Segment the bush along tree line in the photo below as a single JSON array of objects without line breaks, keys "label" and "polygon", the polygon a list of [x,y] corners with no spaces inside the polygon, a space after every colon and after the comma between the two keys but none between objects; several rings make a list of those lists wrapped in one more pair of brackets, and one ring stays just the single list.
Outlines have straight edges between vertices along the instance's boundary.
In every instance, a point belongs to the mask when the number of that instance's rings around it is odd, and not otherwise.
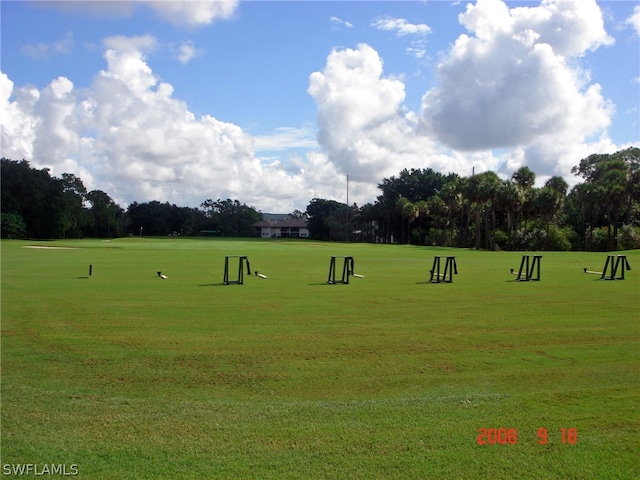
[{"label": "bush along tree line", "polygon": [[[311,239],[334,241],[397,242],[421,245],[448,246],[495,250],[614,250],[640,248],[640,148],[633,147],[610,154],[594,154],[582,160],[571,171],[582,180],[572,188],[559,176],[550,177],[542,187],[535,187],[536,174],[528,167],[521,167],[506,181],[491,171],[467,177],[436,172],[431,169],[406,169],[378,184],[381,193],[375,202],[358,207],[333,200],[313,198],[304,213],[296,210],[289,216],[307,219]],[[125,211],[104,192],[97,190],[87,192],[80,178],[70,174],[62,174],[62,178],[52,177],[47,169],[38,170],[30,167],[28,162],[1,159],[2,238],[51,238],[110,237],[126,235],[183,235],[256,236],[253,224],[263,219],[261,212],[236,200],[206,200],[198,208],[182,207],[156,201],[143,203],[133,202]]]}]

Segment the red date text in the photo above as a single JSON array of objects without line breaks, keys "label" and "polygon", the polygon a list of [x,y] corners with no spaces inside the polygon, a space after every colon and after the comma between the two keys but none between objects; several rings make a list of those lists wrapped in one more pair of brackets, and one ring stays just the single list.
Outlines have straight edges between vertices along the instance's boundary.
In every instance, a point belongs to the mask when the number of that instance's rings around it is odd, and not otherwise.
[{"label": "red date text", "polygon": [[493,445],[498,444],[502,445],[509,444],[513,445],[517,443],[517,437],[518,433],[515,428],[478,428],[477,444],[482,445]]}]

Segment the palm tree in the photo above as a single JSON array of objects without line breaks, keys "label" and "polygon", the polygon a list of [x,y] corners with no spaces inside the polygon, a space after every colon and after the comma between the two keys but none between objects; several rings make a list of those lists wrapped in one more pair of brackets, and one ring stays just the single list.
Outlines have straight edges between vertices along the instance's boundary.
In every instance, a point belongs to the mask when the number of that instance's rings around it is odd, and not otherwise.
[{"label": "palm tree", "polygon": [[443,199],[438,194],[429,198],[428,203],[428,210],[434,222],[436,228],[440,233],[437,241],[438,245],[442,245],[446,244],[446,234],[449,218],[449,214],[447,206]]},{"label": "palm tree", "polygon": [[449,227],[447,238],[445,239],[445,243],[448,247],[453,240],[453,235],[455,228],[455,218],[462,208],[463,202],[463,196],[460,190],[460,183],[459,178],[455,178],[443,187],[439,194],[447,206],[448,217],[447,224]]},{"label": "palm tree", "polygon": [[417,215],[420,221],[419,224],[419,244],[424,244],[425,234],[425,230],[423,227],[423,219],[427,219],[430,213],[429,206],[428,202],[424,200],[420,200],[415,204],[418,210]]},{"label": "palm tree", "polygon": [[605,202],[607,215],[607,250],[617,250],[617,235],[618,221],[621,208],[627,203],[627,189],[628,171],[624,162],[615,160],[616,161],[608,162],[606,171],[602,173],[601,181],[601,185]]},{"label": "palm tree", "polygon": [[583,240],[584,247],[587,251],[591,251],[593,238],[593,231],[597,217],[597,208],[601,199],[601,194],[600,190],[596,184],[590,182],[587,182],[576,185],[571,192],[576,196],[580,206],[581,230],[580,235]]},{"label": "palm tree", "polygon": [[489,216],[491,217],[491,223],[495,229],[495,209],[497,202],[497,195],[498,187],[501,183],[500,179],[494,171],[489,171],[473,176],[469,179],[467,191],[470,199],[475,203],[476,231],[476,238],[475,243],[476,249],[480,249],[482,244],[482,226],[484,223],[484,246],[486,249],[495,247],[492,234],[492,227],[490,227]]},{"label": "palm tree", "polygon": [[628,185],[632,180],[632,175],[640,161],[640,149],[632,148],[610,154],[594,154],[581,160],[580,164],[572,169],[572,173],[581,176],[596,186],[599,191],[606,215],[607,231],[607,249],[617,248],[617,229],[622,208],[629,205],[629,193],[634,190]]},{"label": "palm tree", "polygon": [[522,197],[520,213],[517,223],[518,227],[522,219],[524,222],[524,233],[526,234],[528,215],[532,212],[532,208],[535,198],[535,192],[531,192],[535,183],[536,174],[527,166],[521,167],[513,173],[511,178],[517,184],[520,189]]},{"label": "palm tree", "polygon": [[539,190],[535,200],[537,209],[544,220],[545,224],[546,236],[545,244],[547,250],[549,246],[550,236],[550,228],[551,220],[555,218],[562,205],[562,197],[558,191],[548,186],[547,186]]},{"label": "palm tree", "polygon": [[465,186],[466,192],[466,196],[473,207],[475,214],[475,247],[478,251],[481,247],[481,203],[480,194],[481,177],[478,175],[474,175],[468,179]]},{"label": "palm tree", "polygon": [[528,219],[535,219],[538,215],[537,199],[540,189],[536,188],[529,188],[523,192],[523,201],[521,211],[521,219],[524,224],[523,233],[523,237],[527,236]]},{"label": "palm tree", "polygon": [[525,191],[533,187],[535,183],[536,175],[528,166],[521,167],[513,173],[511,178]]},{"label": "palm tree", "polygon": [[558,176],[552,176],[545,182],[544,187],[548,187],[554,190],[559,193],[562,197],[566,196],[568,189],[568,184],[562,177]]},{"label": "palm tree", "polygon": [[513,241],[512,237],[514,228],[514,216],[520,212],[523,201],[522,189],[513,181],[507,180],[502,182],[502,184],[498,191],[498,200],[502,209],[505,211],[507,224],[507,234],[508,248],[513,248]]},{"label": "palm tree", "polygon": [[410,227],[412,222],[418,217],[419,211],[417,206],[406,198],[402,197],[397,201],[397,205],[400,210],[401,216],[407,220],[407,243],[410,243],[411,233]]}]

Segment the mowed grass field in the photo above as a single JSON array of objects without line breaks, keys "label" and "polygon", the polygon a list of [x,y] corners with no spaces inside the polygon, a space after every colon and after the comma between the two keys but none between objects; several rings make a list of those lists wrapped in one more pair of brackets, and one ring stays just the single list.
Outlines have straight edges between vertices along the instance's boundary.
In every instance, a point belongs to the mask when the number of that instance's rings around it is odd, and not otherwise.
[{"label": "mowed grass field", "polygon": [[[520,267],[522,252],[488,252],[395,245],[321,243],[309,241],[164,238],[129,238],[109,241],[2,242],[1,352],[2,368],[2,468],[19,464],[76,464],[79,478],[98,479],[514,479],[630,479],[639,477],[640,323],[640,251],[625,252],[631,265],[624,281],[602,281],[582,269],[601,270],[607,253],[543,252],[540,282],[516,282],[508,270]],[[222,285],[225,255],[247,255],[253,268],[269,278],[245,277],[245,285]],[[346,285],[327,285],[330,257],[347,255],[355,258],[355,272],[364,276]],[[433,257],[456,255],[458,273],[451,284],[428,284]],[[505,443],[505,429],[515,429],[518,436]],[[232,259],[232,275],[237,275],[237,259]]]}]

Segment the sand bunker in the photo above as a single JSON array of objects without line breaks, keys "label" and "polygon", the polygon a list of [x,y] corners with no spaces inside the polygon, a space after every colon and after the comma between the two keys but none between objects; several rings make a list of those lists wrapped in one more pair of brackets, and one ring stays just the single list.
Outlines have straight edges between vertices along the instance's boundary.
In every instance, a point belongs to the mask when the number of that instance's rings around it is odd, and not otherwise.
[{"label": "sand bunker", "polygon": [[63,250],[76,249],[72,247],[47,246],[46,246],[26,245],[28,246],[24,246],[21,248],[41,249],[59,250]]}]

